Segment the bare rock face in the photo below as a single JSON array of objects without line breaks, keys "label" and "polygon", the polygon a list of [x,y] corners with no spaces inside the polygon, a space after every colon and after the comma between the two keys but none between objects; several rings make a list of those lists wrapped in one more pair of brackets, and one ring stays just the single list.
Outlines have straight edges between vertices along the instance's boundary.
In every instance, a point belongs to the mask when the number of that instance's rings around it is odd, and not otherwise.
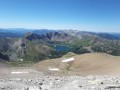
[{"label": "bare rock face", "polygon": [[17,61],[15,60],[20,60],[25,54],[27,45],[25,41],[23,40],[25,39],[20,38],[19,40],[15,41],[14,45],[9,49],[7,53],[8,53],[10,60]]}]

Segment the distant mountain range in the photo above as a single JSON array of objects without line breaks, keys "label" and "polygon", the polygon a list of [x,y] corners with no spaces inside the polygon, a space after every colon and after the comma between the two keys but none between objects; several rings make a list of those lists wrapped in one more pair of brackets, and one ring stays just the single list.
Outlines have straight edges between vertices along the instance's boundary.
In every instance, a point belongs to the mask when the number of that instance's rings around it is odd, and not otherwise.
[{"label": "distant mountain range", "polygon": [[[69,52],[72,52],[76,54],[80,54],[94,52],[100,52],[118,56],[120,56],[120,34],[110,33],[102,33],[88,32],[73,30],[48,30],[44,29],[40,30],[31,30],[23,29],[7,30],[1,29],[0,32],[0,59],[4,59],[8,61],[17,61],[24,60],[24,62],[26,62],[30,61],[34,62],[47,59],[50,58],[57,58],[62,56]],[[57,50],[58,49],[60,50]]]},{"label": "distant mountain range", "polygon": [[[17,28],[11,28],[9,29],[0,29],[0,38],[8,37],[11,38],[16,38],[21,37],[26,33],[30,32],[35,33],[39,35],[44,35],[51,32],[63,32],[67,33],[68,32],[70,34],[81,33],[85,33],[84,31],[70,30],[55,30],[41,29],[31,29]],[[103,32],[99,33],[91,32],[86,32],[86,33],[90,33],[94,35],[96,34],[97,35],[100,37],[107,39],[117,40],[120,39],[120,33],[101,33]]]},{"label": "distant mountain range", "polygon": [[12,28],[14,29],[10,28],[12,29],[0,29],[0,38],[4,37],[8,37],[13,38],[21,37],[26,33],[31,32],[35,33],[39,35],[43,35],[50,32],[54,32],[55,30],[39,29],[41,30],[28,29],[18,28]]}]

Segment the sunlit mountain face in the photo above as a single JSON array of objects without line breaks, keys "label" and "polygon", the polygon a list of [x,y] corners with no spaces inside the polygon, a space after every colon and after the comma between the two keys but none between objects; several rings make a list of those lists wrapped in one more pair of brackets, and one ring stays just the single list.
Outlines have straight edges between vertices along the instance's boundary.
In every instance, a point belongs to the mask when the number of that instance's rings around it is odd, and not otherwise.
[{"label": "sunlit mountain face", "polygon": [[71,30],[32,30],[24,29],[24,32],[21,32],[23,31],[12,29],[14,30],[7,30],[3,32],[1,29],[0,34],[0,51],[4,58],[4,54],[8,59],[6,60],[13,61],[19,61],[21,58],[25,60],[35,61],[36,63],[38,57],[40,61],[41,60],[44,60],[48,58],[56,58],[61,57],[67,53],[70,52],[72,52],[76,54],[80,54],[96,52],[100,52],[109,54],[113,55],[118,56],[120,55],[120,39],[119,34],[109,33],[100,33],[83,31]]}]

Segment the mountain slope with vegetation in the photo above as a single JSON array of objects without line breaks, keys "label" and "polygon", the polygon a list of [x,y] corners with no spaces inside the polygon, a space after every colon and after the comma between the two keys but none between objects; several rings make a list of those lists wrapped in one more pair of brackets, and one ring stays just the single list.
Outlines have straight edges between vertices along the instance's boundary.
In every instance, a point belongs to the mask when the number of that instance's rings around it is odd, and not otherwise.
[{"label": "mountain slope with vegetation", "polygon": [[4,37],[0,38],[0,51],[1,55],[6,56],[8,57],[7,61],[24,61],[22,62],[30,61],[35,62],[48,59],[57,58],[61,57],[69,52],[72,52],[76,54],[81,54],[95,52],[100,52],[109,54],[117,56],[120,56],[120,40],[114,36],[112,38],[112,35],[104,33],[85,32],[81,31],[67,30],[63,30],[65,31],[59,30],[61,31],[51,31],[45,34],[38,35],[38,34],[31,32],[25,34],[21,37],[13,38]]}]

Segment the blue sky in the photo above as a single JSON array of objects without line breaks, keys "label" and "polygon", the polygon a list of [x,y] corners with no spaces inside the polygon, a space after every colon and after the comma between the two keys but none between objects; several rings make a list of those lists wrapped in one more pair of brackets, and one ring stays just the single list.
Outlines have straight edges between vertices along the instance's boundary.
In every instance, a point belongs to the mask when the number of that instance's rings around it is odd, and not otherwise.
[{"label": "blue sky", "polygon": [[120,0],[0,0],[0,28],[25,28],[34,29],[32,28],[39,29],[70,29],[91,31],[104,32],[120,32]]}]

